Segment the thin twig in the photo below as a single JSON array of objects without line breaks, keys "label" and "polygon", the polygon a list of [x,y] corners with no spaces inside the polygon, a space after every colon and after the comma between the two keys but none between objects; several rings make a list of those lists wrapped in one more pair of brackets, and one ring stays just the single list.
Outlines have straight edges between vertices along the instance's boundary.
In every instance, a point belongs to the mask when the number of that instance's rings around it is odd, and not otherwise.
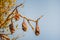
[{"label": "thin twig", "polygon": [[40,16],[39,19],[38,17],[36,21],[38,21],[45,15]]},{"label": "thin twig", "polygon": [[32,24],[28,21],[28,23],[31,27],[34,32],[34,28]]},{"label": "thin twig", "polygon": [[31,21],[36,22],[35,20],[25,17],[27,16],[22,16],[20,13],[20,17],[21,17],[27,20]]},{"label": "thin twig", "polygon": [[21,3],[20,5],[16,6],[14,10],[13,10],[11,14],[9,14],[4,23],[0,25],[1,26],[6,23],[6,22],[11,15],[12,15],[15,10],[16,9],[18,9],[16,8],[22,5]]},{"label": "thin twig", "polygon": [[[9,14],[5,21],[5,22],[0,25],[2,28],[2,25],[4,25],[8,19],[13,13],[19,6],[23,5],[24,4],[19,4],[21,5],[16,6],[14,10],[13,10],[11,14]],[[36,20],[30,19],[24,16],[21,15],[19,16],[27,20],[35,22],[43,17],[43,16],[40,17]]]}]

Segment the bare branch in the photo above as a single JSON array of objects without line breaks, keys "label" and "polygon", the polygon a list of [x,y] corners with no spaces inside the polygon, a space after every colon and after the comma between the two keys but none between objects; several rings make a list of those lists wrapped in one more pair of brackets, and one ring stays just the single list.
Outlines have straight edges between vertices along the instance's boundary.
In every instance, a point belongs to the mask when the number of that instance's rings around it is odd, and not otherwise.
[{"label": "bare branch", "polygon": [[[1,28],[3,24],[4,25],[7,21],[8,19],[13,13],[19,6],[23,5],[24,4],[19,4],[21,5],[16,6],[14,10],[13,10],[11,14],[9,14],[5,21],[3,21],[5,22],[0,25]],[[25,19],[30,21],[35,22],[43,17],[44,16],[40,16],[37,20],[30,19],[24,16],[21,15],[19,16]]]},{"label": "bare branch", "polygon": [[28,21],[28,23],[31,27],[34,32],[34,28],[32,24]]},{"label": "bare branch", "polygon": [[22,5],[21,3],[20,5],[16,6],[14,10],[13,10],[11,14],[9,14],[4,23],[0,25],[1,28],[3,24],[4,25],[8,19],[13,13],[17,8],[18,7]]},{"label": "bare branch", "polygon": [[45,15],[40,16],[39,19],[38,17],[36,21],[38,21]]}]

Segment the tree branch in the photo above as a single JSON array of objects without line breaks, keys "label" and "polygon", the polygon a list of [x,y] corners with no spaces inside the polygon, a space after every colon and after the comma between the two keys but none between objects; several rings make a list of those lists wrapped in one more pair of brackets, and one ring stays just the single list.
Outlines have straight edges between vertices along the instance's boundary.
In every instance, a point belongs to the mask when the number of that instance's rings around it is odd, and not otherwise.
[{"label": "tree branch", "polygon": [[34,28],[32,24],[28,21],[28,23],[31,27],[34,32]]},{"label": "tree branch", "polygon": [[20,5],[16,6],[14,10],[13,10],[11,14],[9,14],[5,21],[3,21],[5,22],[1,24],[0,26],[1,28],[3,24],[4,25],[8,19],[13,13],[15,10],[16,9],[18,9],[16,8],[22,5],[21,3]]},{"label": "tree branch", "polygon": [[[1,27],[6,23],[9,18],[18,7],[23,5],[24,4],[19,4],[21,5],[16,6],[14,10],[13,10],[11,14],[9,14],[5,21],[4,20],[4,24],[3,22],[0,26]],[[19,16],[27,20],[35,22],[43,17],[44,16],[40,16],[37,20],[30,19],[24,16],[21,15]]]}]

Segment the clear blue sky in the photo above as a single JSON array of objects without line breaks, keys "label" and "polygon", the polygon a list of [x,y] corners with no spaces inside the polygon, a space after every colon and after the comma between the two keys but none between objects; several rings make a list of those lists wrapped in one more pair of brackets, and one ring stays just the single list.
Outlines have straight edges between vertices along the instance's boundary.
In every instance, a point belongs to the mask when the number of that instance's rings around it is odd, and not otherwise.
[{"label": "clear blue sky", "polygon": [[[32,29],[30,28],[30,25],[28,31],[25,33],[24,32],[21,32],[21,29],[20,32],[21,34],[24,34],[25,36],[16,40],[60,40],[60,21],[59,21],[60,20],[60,0],[26,0],[26,2],[25,1],[24,8],[22,9],[19,8],[19,10],[21,12],[21,14],[36,20],[35,19],[38,18],[39,16],[41,16],[41,15],[46,15],[39,21],[40,31],[41,31],[41,34],[39,36],[35,36],[34,32],[32,31]],[[19,4],[21,0],[17,0],[17,2]],[[34,23],[32,23],[34,25]],[[19,22],[18,23],[19,23]],[[18,32],[18,31],[17,32]],[[18,33],[17,33],[18,34]]]}]

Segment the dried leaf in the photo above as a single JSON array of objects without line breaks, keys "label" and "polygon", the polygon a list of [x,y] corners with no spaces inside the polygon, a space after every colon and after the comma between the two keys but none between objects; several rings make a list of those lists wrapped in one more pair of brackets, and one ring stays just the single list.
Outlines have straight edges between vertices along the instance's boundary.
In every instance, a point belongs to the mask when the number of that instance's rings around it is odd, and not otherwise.
[{"label": "dried leaf", "polygon": [[23,20],[22,25],[22,29],[23,31],[27,31],[27,25],[25,21],[26,20]]},{"label": "dried leaf", "polygon": [[35,34],[37,37],[40,33],[40,29],[38,25],[38,22],[36,22]]},{"label": "dried leaf", "polygon": [[7,11],[4,9],[0,9],[0,13],[1,12],[3,13]]},{"label": "dried leaf", "polygon": [[4,40],[7,39],[5,40],[10,40],[10,39],[7,35],[1,34],[2,39]]},{"label": "dried leaf", "polygon": [[19,14],[17,9],[16,9],[14,18],[16,19],[14,20],[19,20],[20,18],[20,14]]},{"label": "dried leaf", "polygon": [[1,8],[4,6],[0,5],[0,9]]},{"label": "dried leaf", "polygon": [[15,31],[13,24],[12,22],[9,26],[9,28],[12,35]]}]

